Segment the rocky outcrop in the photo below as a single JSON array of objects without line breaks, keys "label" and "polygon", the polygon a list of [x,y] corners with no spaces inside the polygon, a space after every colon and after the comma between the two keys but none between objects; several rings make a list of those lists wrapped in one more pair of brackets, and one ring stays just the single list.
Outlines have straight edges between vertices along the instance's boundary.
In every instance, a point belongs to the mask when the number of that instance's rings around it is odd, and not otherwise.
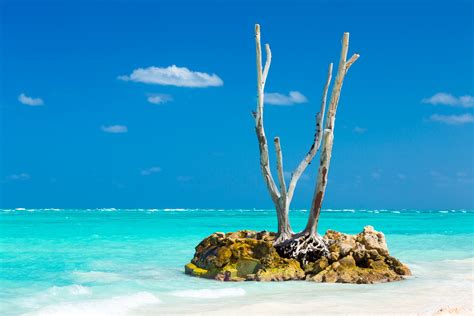
[{"label": "rocky outcrop", "polygon": [[245,230],[226,234],[222,233],[215,233],[205,239],[197,246],[195,255],[191,262],[185,266],[185,272],[192,275],[226,281],[254,280],[261,281],[278,281],[303,279],[305,274],[297,260],[291,259],[281,258],[273,247],[274,233],[249,231]]},{"label": "rocky outcrop", "polygon": [[383,233],[375,231],[372,226],[366,226],[362,232],[357,235],[349,235],[334,231],[328,230],[322,239],[329,245],[329,255],[316,261],[303,264],[295,259],[282,258],[273,246],[275,234],[267,231],[258,232],[245,230],[231,233],[215,233],[205,239],[198,245],[193,259],[185,267],[185,272],[191,275],[225,281],[242,281],[246,280],[267,281],[303,280],[319,282],[366,283],[387,282],[400,280],[411,274],[409,268],[393,257],[389,253]]},{"label": "rocky outcrop", "polygon": [[412,275],[409,268],[394,257],[390,256],[386,243],[384,234],[376,231],[370,226],[366,226],[362,232],[357,235],[349,235],[330,230],[325,234],[324,238],[329,245],[330,254],[328,258],[323,258],[313,263],[305,265],[306,279],[311,281],[322,282],[361,283],[365,284],[369,283],[386,282],[402,280],[404,276]]}]

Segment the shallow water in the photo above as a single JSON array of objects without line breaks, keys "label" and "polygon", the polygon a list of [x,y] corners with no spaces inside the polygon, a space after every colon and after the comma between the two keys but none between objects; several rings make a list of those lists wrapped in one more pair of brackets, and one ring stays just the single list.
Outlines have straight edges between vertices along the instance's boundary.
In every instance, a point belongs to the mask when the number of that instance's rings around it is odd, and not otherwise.
[{"label": "shallow water", "polygon": [[[0,301],[0,310],[3,315],[33,314],[38,315],[146,315],[174,313],[196,313],[235,314],[265,312],[288,314],[315,312],[319,314],[343,313],[430,314],[441,308],[459,307],[468,313],[473,304],[474,210],[438,211],[396,210],[327,210],[322,212],[320,232],[329,228],[349,233],[357,233],[367,224],[385,233],[391,254],[399,258],[410,266],[415,276],[406,281],[375,285],[318,284],[305,282],[261,283],[252,282],[226,283],[189,277],[183,273],[183,266],[192,258],[195,245],[206,236],[216,231],[232,231],[241,229],[272,230],[276,225],[274,212],[267,210],[191,210],[187,209],[133,210],[101,209],[88,210],[23,209],[19,210],[0,210]],[[303,210],[291,211],[291,219],[295,229],[303,227],[308,214]]]}]

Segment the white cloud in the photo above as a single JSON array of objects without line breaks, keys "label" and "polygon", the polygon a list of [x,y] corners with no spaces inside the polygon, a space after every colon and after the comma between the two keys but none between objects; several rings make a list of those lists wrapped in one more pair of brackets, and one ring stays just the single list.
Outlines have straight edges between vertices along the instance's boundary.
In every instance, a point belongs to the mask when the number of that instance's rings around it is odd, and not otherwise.
[{"label": "white cloud", "polygon": [[463,171],[458,171],[456,174],[457,177],[466,177],[467,175],[467,173]]},{"label": "white cloud", "polygon": [[440,177],[442,176],[441,173],[440,173],[436,170],[430,170],[429,173],[430,176],[435,177]]},{"label": "white cloud", "polygon": [[472,178],[458,178],[457,181],[463,184],[474,184],[474,179]]},{"label": "white cloud", "polygon": [[127,126],[121,125],[111,125],[109,126],[101,126],[101,130],[108,133],[127,133],[128,131],[128,130]]},{"label": "white cloud", "polygon": [[286,95],[278,93],[266,93],[265,96],[265,103],[269,104],[278,105],[291,105],[304,103],[308,102],[307,98],[301,93],[297,91],[291,91],[290,90],[289,95]]},{"label": "white cloud", "polygon": [[452,180],[447,176],[443,174],[436,170],[430,170],[428,174],[432,177],[434,185],[440,187],[444,187],[449,186],[450,183],[452,183]]},{"label": "white cloud", "polygon": [[143,82],[141,83],[164,85],[169,85],[181,87],[198,87],[223,86],[223,80],[218,75],[192,71],[185,67],[178,67],[175,65],[164,68],[156,67],[152,66],[147,68],[140,68],[136,69],[128,76],[119,76],[118,79],[126,81]]},{"label": "white cloud", "polygon": [[145,176],[152,175],[150,174],[161,172],[162,169],[159,167],[153,167],[149,168],[141,170],[141,175]]},{"label": "white cloud", "polygon": [[27,180],[31,178],[29,174],[27,173],[21,173],[17,174],[13,174],[7,177],[8,180],[12,180],[17,181]]},{"label": "white cloud", "polygon": [[466,172],[462,171],[458,171],[456,174],[456,179],[458,183],[467,184],[473,184],[474,182],[474,178],[470,177]]},{"label": "white cloud", "polygon": [[430,98],[426,98],[421,101],[424,103],[426,103],[434,105],[439,105],[439,104],[452,106],[469,107],[474,107],[474,97],[469,95],[462,96],[458,97],[453,96],[452,94],[446,93],[437,93]]},{"label": "white cloud", "polygon": [[367,132],[368,129],[366,128],[364,128],[357,126],[356,127],[355,126],[353,130],[356,134],[357,133],[361,134]]},{"label": "white cloud", "polygon": [[382,176],[382,172],[379,168],[379,170],[376,170],[372,172],[371,177],[376,180],[379,180]]},{"label": "white cloud", "polygon": [[40,98],[36,98],[30,97],[26,95],[23,93],[21,93],[18,98],[18,101],[23,104],[30,106],[40,106],[44,105],[44,101]]},{"label": "white cloud", "polygon": [[397,176],[398,179],[401,180],[406,180],[407,178],[407,176],[406,175],[402,173],[398,173]]},{"label": "white cloud", "polygon": [[466,113],[467,114],[457,115],[446,115],[434,114],[430,116],[430,120],[432,121],[439,122],[451,125],[460,125],[474,122],[474,116]]},{"label": "white cloud", "polygon": [[433,179],[433,183],[437,186],[443,187],[455,185],[456,183],[467,184],[474,184],[474,178],[473,178],[467,173],[463,171],[459,171],[453,174],[444,174],[439,172],[435,170],[431,170],[430,169],[429,174]]},{"label": "white cloud", "polygon": [[172,97],[170,95],[162,94],[154,94],[148,96],[147,101],[153,104],[162,104],[167,102],[172,101]]},{"label": "white cloud", "polygon": [[178,176],[177,179],[180,182],[188,182],[192,180],[194,178],[190,176]]}]

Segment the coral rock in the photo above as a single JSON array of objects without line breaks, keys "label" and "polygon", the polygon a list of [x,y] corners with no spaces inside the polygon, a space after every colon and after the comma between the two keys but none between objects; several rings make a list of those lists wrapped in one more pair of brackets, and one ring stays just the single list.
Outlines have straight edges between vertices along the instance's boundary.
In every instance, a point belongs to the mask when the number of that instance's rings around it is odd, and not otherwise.
[{"label": "coral rock", "polygon": [[304,280],[318,282],[366,284],[401,280],[412,274],[408,267],[389,254],[384,234],[376,231],[372,226],[366,226],[360,234],[350,235],[331,230],[327,231],[323,238],[329,249],[328,257],[322,257],[313,262],[300,262],[295,259],[281,257],[273,246],[275,234],[267,231],[256,232],[247,230],[228,233],[214,233],[199,243],[192,261],[185,266],[185,273],[198,277],[210,278],[223,281],[271,281]]}]

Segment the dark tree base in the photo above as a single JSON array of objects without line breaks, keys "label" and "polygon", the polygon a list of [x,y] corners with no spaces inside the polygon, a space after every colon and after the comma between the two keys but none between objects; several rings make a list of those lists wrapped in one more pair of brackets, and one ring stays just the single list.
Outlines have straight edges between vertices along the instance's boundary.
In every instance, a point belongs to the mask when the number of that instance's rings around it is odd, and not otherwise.
[{"label": "dark tree base", "polygon": [[321,236],[314,234],[300,234],[274,246],[280,256],[284,258],[292,258],[297,260],[304,265],[310,262],[314,262],[323,257],[328,257],[330,253],[328,249],[327,243]]}]

